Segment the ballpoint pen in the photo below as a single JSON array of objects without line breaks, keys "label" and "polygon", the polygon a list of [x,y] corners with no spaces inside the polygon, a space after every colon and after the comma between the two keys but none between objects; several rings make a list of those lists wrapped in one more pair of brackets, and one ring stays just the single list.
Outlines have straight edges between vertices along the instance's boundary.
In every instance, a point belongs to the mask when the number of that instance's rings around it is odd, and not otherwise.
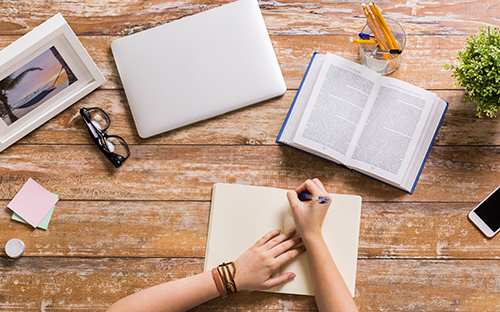
[{"label": "ballpoint pen", "polygon": [[315,196],[311,194],[307,193],[300,193],[297,197],[301,200],[309,200],[318,201],[320,205],[321,204],[325,204],[330,202],[330,198],[325,196]]},{"label": "ballpoint pen", "polygon": [[371,34],[360,32],[358,35],[360,39],[365,39],[367,40],[375,38],[375,36]]}]

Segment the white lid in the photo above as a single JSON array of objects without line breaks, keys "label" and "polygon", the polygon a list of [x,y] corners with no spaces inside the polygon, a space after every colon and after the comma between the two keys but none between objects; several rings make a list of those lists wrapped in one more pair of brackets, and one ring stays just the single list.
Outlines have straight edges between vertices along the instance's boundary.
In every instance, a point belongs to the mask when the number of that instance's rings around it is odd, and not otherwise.
[{"label": "white lid", "polygon": [[25,246],[23,242],[21,240],[17,239],[11,239],[6,243],[5,247],[5,251],[7,255],[11,258],[17,258],[21,257],[25,250]]}]

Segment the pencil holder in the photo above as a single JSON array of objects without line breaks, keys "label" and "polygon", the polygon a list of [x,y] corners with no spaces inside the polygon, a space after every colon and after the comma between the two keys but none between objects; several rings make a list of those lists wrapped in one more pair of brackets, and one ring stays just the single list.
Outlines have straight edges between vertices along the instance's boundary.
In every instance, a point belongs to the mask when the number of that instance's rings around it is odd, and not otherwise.
[{"label": "pencil holder", "polygon": [[[403,56],[406,43],[406,34],[402,26],[397,22],[389,18],[384,18],[395,39],[399,46],[400,54],[388,54],[379,49],[377,44],[360,44],[359,52],[360,62],[367,67],[383,75],[387,75],[395,71],[400,66]],[[369,26],[365,25],[361,32],[372,35],[373,33]]]}]

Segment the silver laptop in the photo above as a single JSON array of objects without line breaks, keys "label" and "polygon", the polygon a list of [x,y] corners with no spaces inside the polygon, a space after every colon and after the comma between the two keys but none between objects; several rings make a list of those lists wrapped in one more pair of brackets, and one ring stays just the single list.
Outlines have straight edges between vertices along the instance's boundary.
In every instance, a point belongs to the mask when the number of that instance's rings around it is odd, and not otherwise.
[{"label": "silver laptop", "polygon": [[222,6],[114,41],[111,46],[116,63],[139,135],[145,138],[283,94],[287,89],[258,4],[256,0],[240,0]]}]

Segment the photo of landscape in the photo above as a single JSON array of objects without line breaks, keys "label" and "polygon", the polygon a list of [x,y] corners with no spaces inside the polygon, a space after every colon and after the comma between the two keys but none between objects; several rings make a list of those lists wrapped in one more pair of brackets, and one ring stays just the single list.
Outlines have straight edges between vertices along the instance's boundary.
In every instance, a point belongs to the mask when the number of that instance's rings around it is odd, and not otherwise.
[{"label": "photo of landscape", "polygon": [[9,126],[25,116],[38,107],[78,80],[65,61],[54,46],[53,46],[0,81],[0,117],[5,124]]}]

